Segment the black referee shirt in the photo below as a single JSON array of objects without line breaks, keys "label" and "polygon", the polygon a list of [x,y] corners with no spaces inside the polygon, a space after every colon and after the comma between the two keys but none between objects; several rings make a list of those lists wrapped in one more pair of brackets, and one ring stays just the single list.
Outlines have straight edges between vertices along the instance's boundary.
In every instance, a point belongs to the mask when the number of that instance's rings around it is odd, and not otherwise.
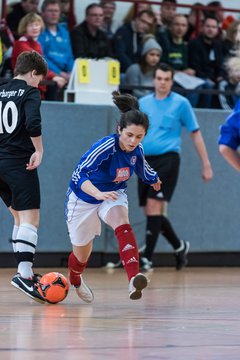
[{"label": "black referee shirt", "polygon": [[40,93],[38,89],[28,85],[25,80],[14,79],[9,82],[0,86],[0,160],[12,158],[25,158],[30,156],[35,151],[30,137],[37,137],[41,135],[41,123],[40,106],[41,104]]}]

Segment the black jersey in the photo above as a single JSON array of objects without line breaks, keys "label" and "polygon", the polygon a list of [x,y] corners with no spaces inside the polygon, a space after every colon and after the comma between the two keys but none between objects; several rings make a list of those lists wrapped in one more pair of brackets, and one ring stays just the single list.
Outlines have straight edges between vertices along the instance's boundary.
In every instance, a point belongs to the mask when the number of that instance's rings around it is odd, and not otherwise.
[{"label": "black jersey", "polygon": [[14,79],[9,82],[0,86],[0,160],[11,158],[25,158],[30,157],[35,150],[30,137],[37,137],[41,135],[41,121],[40,108],[41,102],[39,90],[31,86],[27,85],[26,81],[17,79]]}]

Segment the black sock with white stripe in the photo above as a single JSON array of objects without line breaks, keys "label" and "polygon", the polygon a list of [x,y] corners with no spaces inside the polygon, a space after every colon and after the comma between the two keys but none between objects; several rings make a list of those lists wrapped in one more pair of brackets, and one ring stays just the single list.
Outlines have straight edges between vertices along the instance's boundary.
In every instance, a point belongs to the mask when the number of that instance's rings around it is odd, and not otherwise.
[{"label": "black sock with white stripe", "polygon": [[31,224],[25,223],[19,225],[19,229],[17,234],[17,238],[15,241],[17,261],[18,263],[18,273],[24,278],[30,278],[34,275],[32,269],[35,251],[38,239],[37,228]]}]

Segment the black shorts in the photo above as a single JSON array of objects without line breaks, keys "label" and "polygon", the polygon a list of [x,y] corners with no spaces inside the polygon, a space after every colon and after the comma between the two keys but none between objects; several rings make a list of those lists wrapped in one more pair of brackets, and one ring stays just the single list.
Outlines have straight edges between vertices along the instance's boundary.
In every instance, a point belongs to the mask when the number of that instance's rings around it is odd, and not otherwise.
[{"label": "black shorts", "polygon": [[40,188],[38,176],[37,169],[31,170],[32,171],[26,170],[26,164],[30,159],[14,159],[0,160],[0,196],[8,208],[10,206],[16,211],[36,209],[40,209]]},{"label": "black shorts", "polygon": [[160,179],[162,181],[161,188],[157,193],[152,186],[144,183],[139,179],[138,184],[139,206],[145,206],[147,202],[147,198],[150,198],[163,201],[170,201],[176,186],[177,181],[179,173],[180,163],[180,157],[178,153],[174,152],[170,152],[162,155],[152,156],[145,156],[146,160],[153,169],[157,172]]}]

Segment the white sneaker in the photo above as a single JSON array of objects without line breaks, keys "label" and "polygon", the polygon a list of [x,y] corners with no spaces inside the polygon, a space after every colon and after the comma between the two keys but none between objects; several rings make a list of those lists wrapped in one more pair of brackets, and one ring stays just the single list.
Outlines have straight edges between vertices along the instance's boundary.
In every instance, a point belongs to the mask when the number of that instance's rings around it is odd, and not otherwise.
[{"label": "white sneaker", "polygon": [[136,276],[132,277],[129,283],[129,298],[133,300],[137,300],[141,298],[142,296],[142,290],[147,287],[149,281],[145,275],[141,273],[138,273]]},{"label": "white sneaker", "polygon": [[91,290],[84,282],[82,276],[80,276],[81,280],[81,283],[79,287],[75,287],[76,292],[79,298],[81,298],[84,302],[89,303],[93,302],[94,298],[94,296]]}]

